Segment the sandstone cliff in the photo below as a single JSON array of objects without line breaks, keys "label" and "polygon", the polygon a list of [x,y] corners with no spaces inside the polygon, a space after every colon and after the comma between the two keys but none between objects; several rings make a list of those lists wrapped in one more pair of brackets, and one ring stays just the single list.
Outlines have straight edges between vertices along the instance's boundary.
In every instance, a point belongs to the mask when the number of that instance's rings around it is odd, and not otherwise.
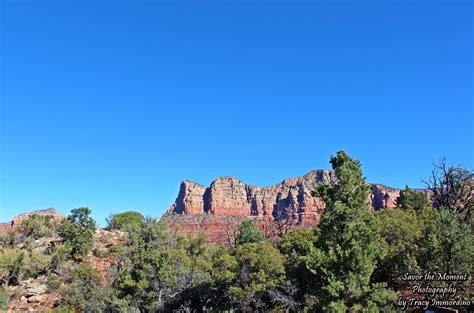
[{"label": "sandstone cliff", "polygon": [[[259,187],[246,184],[233,177],[226,177],[218,178],[208,187],[186,180],[182,182],[179,193],[174,204],[168,210],[162,218],[173,226],[187,232],[194,232],[203,231],[209,235],[211,240],[221,242],[224,230],[230,231],[244,219],[249,218],[255,220],[258,226],[264,230],[271,225],[275,233],[274,223],[289,222],[293,225],[312,225],[317,223],[325,206],[322,200],[311,195],[317,183],[333,183],[335,177],[333,171],[321,170],[314,170],[301,177],[289,178],[273,186],[267,187]],[[370,184],[371,192],[369,196],[370,210],[395,207],[395,202],[401,191],[379,184]]]},{"label": "sandstone cliff", "polygon": [[[304,219],[315,218],[324,207],[324,203],[319,199],[312,196],[311,192],[317,182],[328,183],[334,178],[332,172],[324,170],[315,170],[302,177],[286,179],[277,185],[269,187],[259,187],[246,184],[233,177],[223,177],[215,180],[207,187],[188,181],[183,181],[176,201],[169,209],[167,214],[173,213],[190,215],[209,214],[217,216],[261,216],[268,215],[274,218],[289,217],[299,219],[301,223]],[[305,214],[308,218],[302,218]]]}]

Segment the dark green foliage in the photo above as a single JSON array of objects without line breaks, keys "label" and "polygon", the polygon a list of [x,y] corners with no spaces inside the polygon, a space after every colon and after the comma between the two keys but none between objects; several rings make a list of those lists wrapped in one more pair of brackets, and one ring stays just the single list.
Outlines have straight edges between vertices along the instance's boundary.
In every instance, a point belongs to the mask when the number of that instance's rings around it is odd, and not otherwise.
[{"label": "dark green foliage", "polygon": [[439,211],[429,207],[416,212],[417,218],[417,224],[422,232],[422,236],[419,239],[416,245],[416,249],[418,250],[417,257],[417,263],[422,272],[434,271],[432,272],[440,271],[440,265],[441,245],[440,236],[442,227],[440,218]]},{"label": "dark green foliage", "polygon": [[388,281],[393,286],[402,283],[400,278],[404,273],[409,272],[417,273],[421,272],[418,262],[420,251],[418,244],[423,239],[424,233],[424,222],[419,220],[415,210],[387,209],[377,211],[376,215],[381,224],[380,231],[381,236],[385,239],[388,254],[383,259],[379,266],[378,276],[379,280]]},{"label": "dark green foliage", "polygon": [[144,221],[144,217],[141,213],[133,211],[127,211],[127,212],[115,214],[110,217],[107,221],[108,226],[106,227],[109,229],[119,229],[123,230],[134,229],[142,226]]},{"label": "dark green foliage", "polygon": [[[401,275],[407,272],[414,273],[439,272],[444,273],[461,274],[473,271],[474,257],[474,238],[467,224],[463,223],[455,209],[448,209],[438,210],[430,207],[426,207],[418,211],[394,209],[385,209],[376,214],[382,225],[380,232],[386,242],[388,253],[380,264],[376,275],[378,280],[387,281],[394,287],[398,289],[410,285],[400,279]],[[466,288],[461,284],[457,287],[462,290]]]},{"label": "dark green foliage", "polygon": [[153,311],[164,308],[165,298],[172,294],[172,289],[178,282],[178,277],[184,274],[191,263],[189,256],[182,249],[178,249],[177,244],[177,240],[165,223],[151,219],[147,219],[144,224],[143,227],[129,233],[128,246],[124,254],[119,257],[119,264],[117,277],[114,283],[117,287],[120,293],[120,298],[125,298],[130,300],[132,305],[142,310],[149,311]]},{"label": "dark green foliage", "polygon": [[71,255],[75,257],[82,257],[88,254],[92,247],[93,237],[95,226],[95,221],[90,216],[91,210],[83,207],[71,210],[71,214],[63,222],[59,229],[58,233],[64,243],[71,247]]},{"label": "dark green foliage", "polygon": [[310,252],[318,236],[318,227],[310,228],[293,228],[284,236],[280,240],[278,247],[280,251],[285,258],[285,268],[288,280],[294,285],[294,294],[295,300],[302,304],[304,301],[304,296],[309,293],[310,293],[314,286],[315,276],[306,266],[305,262],[305,258]]},{"label": "dark green foliage", "polygon": [[412,210],[419,211],[424,208],[431,207],[431,205],[428,200],[427,194],[424,192],[419,192],[409,188],[407,185],[404,190],[400,194],[396,201],[397,207],[406,210]]},{"label": "dark green foliage", "polygon": [[[474,271],[474,237],[468,225],[461,218],[455,208],[438,210],[429,208],[424,210],[418,214],[418,224],[423,230],[423,236],[418,243],[418,255],[417,259],[419,267],[425,272],[428,271],[455,274],[461,274]],[[472,289],[468,283],[467,287],[465,283],[454,283],[458,288],[458,295],[472,296]]]},{"label": "dark green foliage", "polygon": [[7,310],[9,302],[10,302],[10,296],[8,292],[7,285],[5,284],[0,284],[0,310]]},{"label": "dark green foliage", "polygon": [[273,247],[267,242],[262,242],[258,243],[248,243],[240,245],[236,248],[235,255],[235,259],[238,266],[234,268],[235,274],[225,294],[229,299],[233,307],[244,311],[253,310],[261,310],[268,309],[272,295],[271,291],[284,283],[285,277],[284,259],[277,249]]},{"label": "dark green foliage", "polygon": [[255,223],[249,220],[245,220],[238,226],[239,233],[236,239],[237,244],[239,245],[247,243],[258,243],[266,241],[266,239],[262,232],[255,226]]},{"label": "dark green foliage", "polygon": [[319,278],[316,282],[320,287],[320,291],[317,295],[324,311],[347,311],[378,310],[387,305],[395,295],[381,284],[373,284],[370,279],[376,267],[377,261],[385,256],[386,248],[379,232],[379,223],[368,210],[369,205],[368,198],[369,189],[362,175],[360,162],[353,160],[345,153],[341,151],[331,158],[331,163],[336,175],[337,181],[333,184],[318,186],[316,194],[324,199],[326,206],[319,227],[320,233],[314,247],[305,258],[307,268]]},{"label": "dark green foliage", "polygon": [[468,225],[462,222],[454,208],[440,211],[441,232],[439,238],[440,246],[442,253],[440,258],[442,271],[448,273],[456,274],[468,272],[472,272],[474,265],[474,237],[471,233]]},{"label": "dark green foliage", "polygon": [[299,271],[304,264],[303,260],[300,257],[305,256],[310,252],[314,242],[316,241],[318,236],[317,233],[319,228],[293,228],[283,237],[281,239],[278,246],[281,253],[286,256],[287,261],[286,262],[288,266],[287,269],[294,268],[295,271]]}]

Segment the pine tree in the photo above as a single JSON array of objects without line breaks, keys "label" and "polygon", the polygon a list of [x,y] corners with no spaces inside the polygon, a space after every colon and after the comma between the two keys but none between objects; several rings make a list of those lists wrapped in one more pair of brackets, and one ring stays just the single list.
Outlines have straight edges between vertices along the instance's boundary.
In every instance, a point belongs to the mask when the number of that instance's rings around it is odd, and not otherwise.
[{"label": "pine tree", "polygon": [[325,200],[326,206],[319,226],[320,234],[310,252],[305,258],[306,267],[318,277],[318,290],[314,291],[320,302],[320,307],[323,311],[342,312],[376,311],[388,304],[395,294],[382,284],[373,284],[370,279],[378,260],[386,255],[385,245],[379,233],[379,225],[375,217],[369,211],[369,188],[362,174],[360,162],[352,159],[345,152],[341,151],[331,158],[331,163],[335,173],[336,179],[333,183],[325,185],[318,185],[315,194]]}]

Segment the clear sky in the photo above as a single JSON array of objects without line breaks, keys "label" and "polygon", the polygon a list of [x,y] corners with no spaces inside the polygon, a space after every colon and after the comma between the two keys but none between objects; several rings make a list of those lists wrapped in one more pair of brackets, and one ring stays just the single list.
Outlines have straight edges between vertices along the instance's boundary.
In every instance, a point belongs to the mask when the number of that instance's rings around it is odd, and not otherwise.
[{"label": "clear sky", "polygon": [[65,214],[74,207],[89,206],[100,224],[110,213],[132,210],[159,217],[177,196],[180,181],[186,178],[207,185],[216,177],[231,175],[253,185],[273,185],[287,177],[300,176],[313,169],[329,167],[329,156],[342,149],[361,161],[367,180],[397,187],[422,187],[420,179],[428,176],[433,162],[446,155],[451,162],[473,169],[473,1],[255,1],[22,1],[1,0],[1,11],[1,168],[0,221],[5,221],[22,212],[53,207]]}]

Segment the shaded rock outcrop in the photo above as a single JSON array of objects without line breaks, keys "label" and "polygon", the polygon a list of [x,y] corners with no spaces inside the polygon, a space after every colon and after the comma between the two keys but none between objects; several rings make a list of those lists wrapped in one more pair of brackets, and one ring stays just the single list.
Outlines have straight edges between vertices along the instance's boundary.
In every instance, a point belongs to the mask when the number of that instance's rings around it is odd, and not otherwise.
[{"label": "shaded rock outcrop", "polygon": [[391,208],[396,207],[396,200],[400,195],[401,190],[388,187],[383,185],[377,184],[372,184],[370,188],[372,193],[370,195],[371,207],[374,211],[383,208]]}]

